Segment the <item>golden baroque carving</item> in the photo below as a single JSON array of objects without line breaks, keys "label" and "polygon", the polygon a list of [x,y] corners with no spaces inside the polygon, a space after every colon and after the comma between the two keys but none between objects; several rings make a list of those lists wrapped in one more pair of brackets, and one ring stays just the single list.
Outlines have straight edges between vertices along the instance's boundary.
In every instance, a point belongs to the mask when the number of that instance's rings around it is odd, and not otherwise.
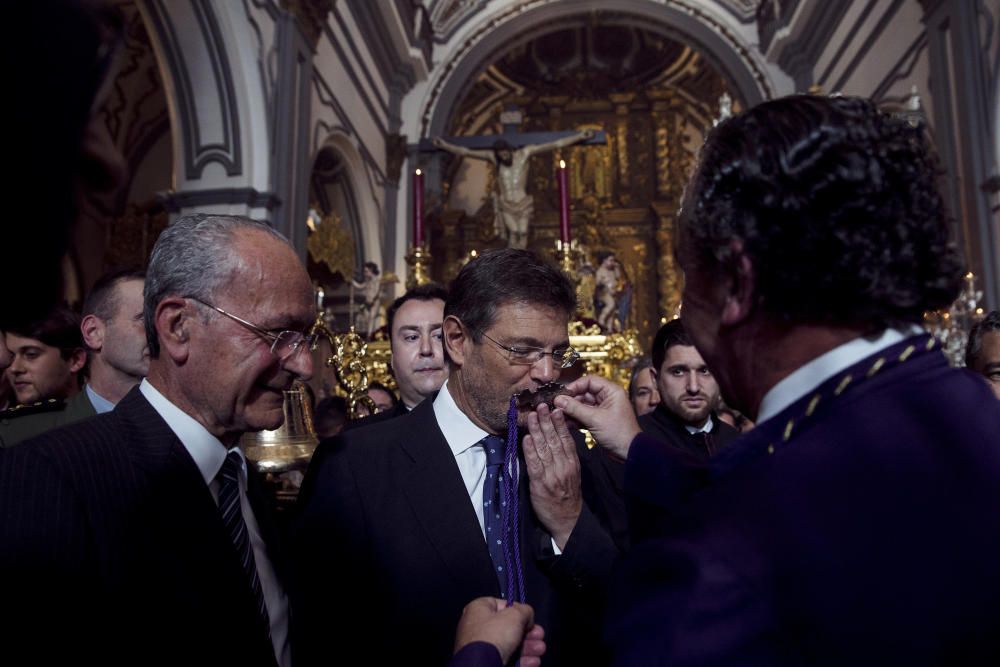
[{"label": "golden baroque carving", "polygon": [[669,318],[678,315],[681,302],[682,279],[674,258],[674,215],[661,207],[655,207],[658,223],[656,234],[657,245],[659,252],[658,262],[659,284],[659,306],[660,314]]},{"label": "golden baroque carving", "polygon": [[332,274],[339,273],[346,280],[350,280],[354,273],[354,244],[352,234],[343,224],[340,218],[333,212],[323,217],[319,225],[309,233],[307,240],[307,248],[310,256],[315,262],[325,264]]}]

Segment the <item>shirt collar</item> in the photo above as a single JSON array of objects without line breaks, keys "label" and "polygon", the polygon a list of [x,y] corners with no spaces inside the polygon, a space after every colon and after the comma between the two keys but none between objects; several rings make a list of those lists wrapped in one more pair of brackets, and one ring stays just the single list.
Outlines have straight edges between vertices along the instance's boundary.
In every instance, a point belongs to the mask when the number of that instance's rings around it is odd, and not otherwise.
[{"label": "shirt collar", "polygon": [[876,335],[856,338],[840,345],[806,363],[781,380],[766,393],[761,402],[757,418],[757,425],[778,414],[804,395],[841,371],[862,360],[908,337],[922,333],[924,328],[912,325],[904,329],[889,328]]},{"label": "shirt collar", "polygon": [[96,413],[101,414],[114,410],[115,404],[102,396],[92,389],[91,385],[89,383],[85,385],[85,389],[88,398]]},{"label": "shirt collar", "polygon": [[[140,391],[179,439],[194,461],[206,484],[210,484],[217,476],[229,451],[224,445],[201,424],[174,404],[144,378],[139,387]],[[241,467],[245,470],[245,459],[237,446],[233,450],[238,452],[242,461]]]},{"label": "shirt collar", "polygon": [[433,408],[437,422],[446,441],[456,457],[477,444],[489,434],[478,426],[458,407],[450,393],[448,386],[448,380],[446,380],[434,401]]},{"label": "shirt collar", "polygon": [[714,427],[714,423],[710,414],[705,423],[699,428],[685,424],[684,427],[690,434],[705,433],[711,433]]}]

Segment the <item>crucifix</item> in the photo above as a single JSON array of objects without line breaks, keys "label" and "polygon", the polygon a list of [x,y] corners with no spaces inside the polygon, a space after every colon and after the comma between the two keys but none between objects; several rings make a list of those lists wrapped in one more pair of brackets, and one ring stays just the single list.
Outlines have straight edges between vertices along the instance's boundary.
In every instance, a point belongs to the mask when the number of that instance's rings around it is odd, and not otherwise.
[{"label": "crucifix", "polygon": [[528,227],[533,215],[533,197],[526,192],[529,158],[533,155],[579,143],[588,144],[605,144],[604,131],[585,130],[578,132],[538,132],[522,133],[516,132],[522,117],[519,110],[509,109],[500,114],[504,132],[500,134],[449,138],[435,137],[429,142],[422,140],[420,146],[421,150],[444,150],[460,156],[487,161],[495,165],[499,192],[494,194],[493,198],[498,231],[505,229],[509,247],[525,248],[527,244]]}]

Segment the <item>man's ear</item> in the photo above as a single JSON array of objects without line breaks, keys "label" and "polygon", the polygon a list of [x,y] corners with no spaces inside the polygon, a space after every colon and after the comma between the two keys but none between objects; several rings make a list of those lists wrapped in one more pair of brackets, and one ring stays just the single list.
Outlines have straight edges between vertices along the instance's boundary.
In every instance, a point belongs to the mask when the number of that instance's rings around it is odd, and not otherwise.
[{"label": "man's ear", "polygon": [[729,273],[729,284],[720,319],[722,325],[731,326],[739,324],[749,318],[753,311],[756,304],[756,283],[753,262],[749,256],[745,253],[742,241],[733,239],[730,244],[733,261]]},{"label": "man's ear", "polygon": [[85,344],[90,350],[99,351],[103,348],[103,342],[105,334],[105,322],[92,313],[82,319],[81,324],[81,330],[83,338]]},{"label": "man's ear", "polygon": [[468,340],[463,326],[459,319],[454,316],[450,315],[444,319],[442,324],[443,342],[449,358],[456,367],[460,367],[464,365],[465,349],[465,344]]},{"label": "man's ear", "polygon": [[189,352],[188,344],[190,340],[192,321],[197,316],[194,311],[195,306],[186,299],[175,296],[168,296],[158,303],[155,310],[154,323],[161,350],[177,364],[182,364],[187,360]]},{"label": "man's ear", "polygon": [[81,371],[85,365],[87,360],[87,351],[83,348],[75,348],[68,359],[68,366],[70,373],[77,373]]}]

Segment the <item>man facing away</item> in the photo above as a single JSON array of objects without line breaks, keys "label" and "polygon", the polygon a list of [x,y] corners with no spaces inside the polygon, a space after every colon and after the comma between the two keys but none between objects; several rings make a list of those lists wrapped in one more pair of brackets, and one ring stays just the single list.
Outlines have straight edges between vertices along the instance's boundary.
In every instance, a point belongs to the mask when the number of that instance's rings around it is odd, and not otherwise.
[{"label": "man facing away", "polygon": [[692,343],[681,319],[675,319],[661,326],[654,339],[651,354],[660,401],[656,409],[640,417],[639,424],[642,430],[657,437],[700,462],[706,462],[740,434],[720,419],[713,413],[720,400],[719,386],[705,362]]},{"label": "man facing away", "polygon": [[[686,277],[683,297],[685,326],[732,405],[759,423],[710,462],[709,480],[690,498],[671,496],[663,481],[684,480],[683,465],[635,429],[623,392],[597,379],[585,378],[569,387],[586,401],[560,397],[555,402],[591,429],[598,441],[626,457],[626,492],[669,499],[675,519],[627,555],[606,630],[618,664],[722,665],[978,665],[1000,663],[1000,532],[995,513],[1000,504],[1000,412],[988,387],[975,376],[949,366],[936,341],[919,327],[924,311],[942,308],[956,299],[964,272],[937,187],[937,168],[922,131],[879,111],[869,100],[844,97],[796,96],[767,102],[721,123],[707,137],[680,214],[678,259]],[[663,473],[635,477],[636,465]]]},{"label": "man facing away", "polygon": [[125,395],[112,412],[47,433],[0,456],[0,535],[2,568],[8,579],[3,625],[14,652],[27,651],[39,665],[69,660],[107,664],[204,664],[289,665],[288,618],[281,554],[259,485],[237,444],[244,432],[275,428],[283,422],[283,394],[296,378],[308,379],[313,370],[305,331],[315,317],[310,279],[292,247],[266,224],[239,217],[194,215],[180,218],[162,233],[153,250],[145,284],[144,317],[150,356],[148,377]]},{"label": "man facing away", "polygon": [[[567,326],[575,306],[574,288],[563,274],[525,250],[508,249],[484,253],[463,267],[449,291],[442,330],[451,375],[434,400],[424,400],[405,416],[347,432],[322,444],[307,474],[296,541],[296,577],[301,577],[295,611],[304,664],[325,664],[332,648],[347,662],[443,664],[451,652],[451,634],[464,604],[474,596],[506,594],[511,563],[505,563],[502,527],[495,524],[503,501],[497,494],[497,481],[509,434],[508,414],[512,394],[552,382],[579,357],[569,346]],[[600,663],[594,628],[605,578],[618,551],[599,514],[605,461],[600,450],[588,451],[580,440],[537,452],[526,446],[519,467],[517,542],[526,598],[547,635],[546,664]],[[349,615],[342,614],[337,600],[357,600],[362,606]],[[352,640],[330,642],[329,628],[336,626]],[[512,433],[515,445],[526,415],[520,414]]]},{"label": "man facing away", "polygon": [[7,331],[5,335],[6,346],[12,354],[11,362],[5,371],[6,378],[12,387],[17,405],[13,408],[0,412],[0,447],[11,447],[60,424],[76,421],[96,414],[86,395],[80,391],[80,376],[88,359],[82,343],[79,317],[67,308],[58,307],[41,320],[18,330]]},{"label": "man facing away", "polygon": [[974,326],[970,332],[966,349],[966,367],[985,378],[995,395],[1000,399],[1000,311],[995,310],[990,312],[979,322]]},{"label": "man facing away", "polygon": [[96,282],[83,304],[81,328],[89,359],[88,379],[84,389],[97,414],[109,411],[148,373],[149,353],[143,318],[143,303],[144,271],[125,269],[107,273]]}]

